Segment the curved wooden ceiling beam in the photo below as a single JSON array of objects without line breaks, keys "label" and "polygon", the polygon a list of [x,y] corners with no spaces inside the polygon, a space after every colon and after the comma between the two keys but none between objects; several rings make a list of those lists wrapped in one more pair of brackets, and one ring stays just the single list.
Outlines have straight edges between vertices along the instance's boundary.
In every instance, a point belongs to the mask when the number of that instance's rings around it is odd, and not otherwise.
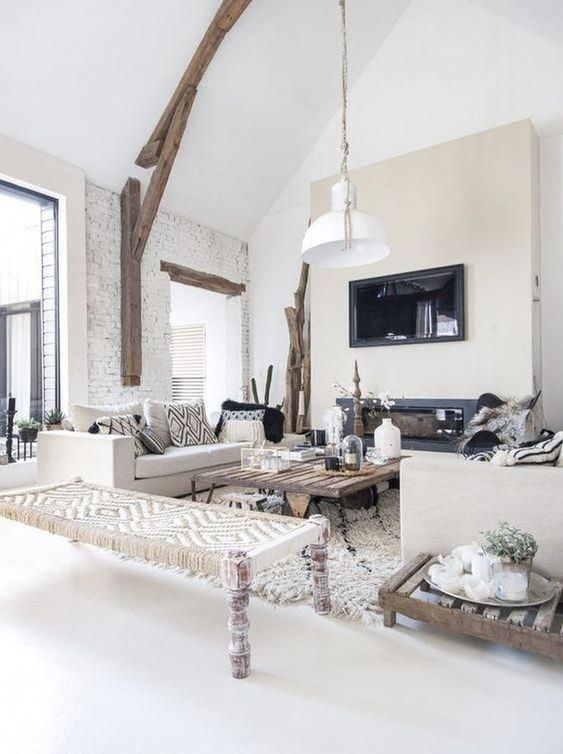
[{"label": "curved wooden ceiling beam", "polygon": [[141,380],[142,360],[141,276],[140,271],[141,260],[186,127],[199,84],[225,35],[233,26],[252,0],[223,0],[148,141],[137,157],[136,164],[145,168],[154,167],[144,200],[140,201],[140,184],[137,179],[129,178],[121,194],[121,281],[122,383],[128,386],[138,386]]},{"label": "curved wooden ceiling beam", "polygon": [[151,135],[136,159],[136,164],[141,167],[148,168],[155,166],[159,158],[175,112],[188,90],[197,88],[224,37],[233,26],[252,0],[223,0],[185,71]]}]

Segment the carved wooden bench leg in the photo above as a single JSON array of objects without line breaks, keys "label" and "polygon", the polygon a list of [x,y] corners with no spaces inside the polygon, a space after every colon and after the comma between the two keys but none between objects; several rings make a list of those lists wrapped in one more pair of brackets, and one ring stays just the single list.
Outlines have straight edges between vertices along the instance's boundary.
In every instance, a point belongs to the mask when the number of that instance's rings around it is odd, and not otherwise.
[{"label": "carved wooden bench leg", "polygon": [[249,601],[249,588],[252,578],[251,560],[247,557],[245,551],[233,550],[223,557],[222,568],[222,575],[227,595],[227,601],[229,609],[229,620],[228,625],[230,632],[229,652],[233,677],[239,679],[246,678],[250,673],[250,646],[248,638],[249,623],[247,610]]},{"label": "carved wooden bench leg", "polygon": [[319,614],[324,615],[330,613],[331,607],[331,600],[328,579],[327,556],[327,544],[330,533],[330,525],[328,520],[324,516],[314,515],[309,518],[309,522],[317,524],[318,528],[318,538],[317,543],[310,544],[310,552],[312,564],[313,578],[313,595],[315,611]]},{"label": "carved wooden bench leg", "polygon": [[383,622],[385,627],[393,627],[396,623],[396,612],[388,609],[384,609],[383,614]]}]

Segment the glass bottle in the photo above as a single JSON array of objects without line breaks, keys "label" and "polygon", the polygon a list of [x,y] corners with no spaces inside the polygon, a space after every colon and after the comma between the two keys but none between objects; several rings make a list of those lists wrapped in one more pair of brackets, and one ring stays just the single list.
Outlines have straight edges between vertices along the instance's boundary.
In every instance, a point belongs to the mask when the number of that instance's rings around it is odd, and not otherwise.
[{"label": "glass bottle", "polygon": [[325,469],[328,471],[339,471],[341,467],[341,462],[340,449],[338,445],[334,443],[326,444],[324,460],[325,464]]}]

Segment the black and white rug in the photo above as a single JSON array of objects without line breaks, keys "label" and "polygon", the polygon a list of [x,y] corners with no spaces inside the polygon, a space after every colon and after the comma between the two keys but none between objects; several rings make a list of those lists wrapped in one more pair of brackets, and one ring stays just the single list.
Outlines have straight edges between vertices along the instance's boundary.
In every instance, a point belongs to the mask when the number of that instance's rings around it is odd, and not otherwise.
[{"label": "black and white rug", "polygon": [[[328,545],[329,559],[329,577],[332,600],[332,614],[340,619],[363,623],[371,627],[382,625],[382,613],[378,606],[378,589],[400,566],[399,491],[390,489],[380,493],[377,505],[367,510],[348,509],[332,502],[320,502],[320,512],[329,518],[331,523],[331,538]],[[257,574],[251,586],[254,594],[272,603],[283,604],[311,601],[311,566],[310,559],[306,547],[301,554],[279,562],[270,568]],[[217,492],[218,499],[229,488]]]}]

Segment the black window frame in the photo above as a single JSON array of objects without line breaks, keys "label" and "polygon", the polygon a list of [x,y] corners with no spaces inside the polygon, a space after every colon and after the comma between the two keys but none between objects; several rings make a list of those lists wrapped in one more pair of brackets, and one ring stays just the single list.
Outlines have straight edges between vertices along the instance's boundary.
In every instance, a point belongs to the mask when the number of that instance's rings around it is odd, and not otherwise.
[{"label": "black window frame", "polygon": [[[61,385],[60,324],[60,281],[59,272],[60,266],[59,243],[59,200],[55,197],[42,192],[0,179],[0,192],[21,197],[27,199],[31,197],[37,199],[41,205],[48,203],[52,207],[53,215],[54,276],[55,280],[54,292],[55,372],[55,406],[60,407]],[[19,302],[15,304],[0,306],[0,354],[4,354],[4,358],[0,360],[0,427],[3,435],[5,418],[4,413],[7,406],[7,361],[6,357],[7,341],[7,317],[11,313],[20,313],[37,311],[37,306],[35,302]],[[43,333],[41,333],[41,373],[42,395],[42,411],[45,412],[45,381],[43,339]],[[43,325],[43,287],[39,304],[40,318]],[[43,247],[40,252],[43,256]]]}]

